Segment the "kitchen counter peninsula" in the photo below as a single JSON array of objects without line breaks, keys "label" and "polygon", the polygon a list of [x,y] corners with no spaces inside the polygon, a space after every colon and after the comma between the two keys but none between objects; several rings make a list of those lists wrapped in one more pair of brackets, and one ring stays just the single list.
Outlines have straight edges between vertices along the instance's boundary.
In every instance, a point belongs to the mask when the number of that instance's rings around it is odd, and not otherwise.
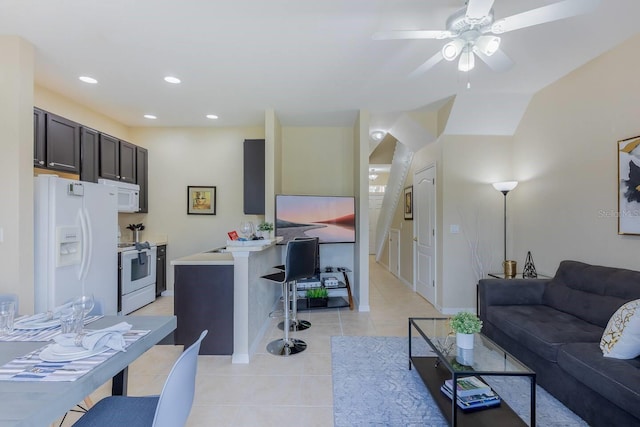
[{"label": "kitchen counter peninsula", "polygon": [[249,363],[269,325],[269,315],[280,296],[280,288],[260,278],[273,270],[273,266],[281,264],[281,249],[276,246],[277,240],[261,243],[254,245],[246,241],[242,246],[229,246],[183,257],[170,262],[175,271],[174,298],[174,311],[178,323],[175,335],[176,344],[184,344],[194,341],[202,329],[209,329],[209,334],[202,343],[200,354],[232,355],[232,363]]}]

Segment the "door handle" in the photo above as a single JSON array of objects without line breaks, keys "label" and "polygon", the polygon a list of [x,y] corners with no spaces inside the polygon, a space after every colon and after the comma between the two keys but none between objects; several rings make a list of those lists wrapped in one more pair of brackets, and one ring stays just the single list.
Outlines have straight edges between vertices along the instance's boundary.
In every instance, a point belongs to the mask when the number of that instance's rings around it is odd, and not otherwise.
[{"label": "door handle", "polygon": [[414,236],[413,241],[417,242],[418,240],[416,236],[415,238]]}]

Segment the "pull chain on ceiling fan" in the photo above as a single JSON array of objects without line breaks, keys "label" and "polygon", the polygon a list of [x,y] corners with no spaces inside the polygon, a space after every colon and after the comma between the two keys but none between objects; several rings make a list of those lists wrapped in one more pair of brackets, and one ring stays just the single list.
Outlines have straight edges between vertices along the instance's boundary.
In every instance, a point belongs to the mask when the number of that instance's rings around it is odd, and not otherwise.
[{"label": "pull chain on ceiling fan", "polygon": [[452,39],[443,46],[441,50],[427,60],[410,74],[413,76],[424,73],[443,60],[450,61],[458,60],[458,70],[464,72],[472,70],[475,66],[475,56],[479,58],[495,71],[507,71],[513,64],[512,60],[500,49],[501,39],[498,35],[523,28],[563,19],[593,11],[601,0],[565,0],[494,21],[493,0],[468,0],[465,7],[449,17],[446,22],[446,30],[401,30],[378,32],[373,35],[373,40],[424,39],[436,39],[441,40]]}]

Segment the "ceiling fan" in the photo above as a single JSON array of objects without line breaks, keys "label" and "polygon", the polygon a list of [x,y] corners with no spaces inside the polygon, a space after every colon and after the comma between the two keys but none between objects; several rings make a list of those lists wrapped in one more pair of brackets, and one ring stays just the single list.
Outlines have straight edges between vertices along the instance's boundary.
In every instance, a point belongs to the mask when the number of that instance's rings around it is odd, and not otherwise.
[{"label": "ceiling fan", "polygon": [[458,70],[466,73],[475,67],[475,57],[477,56],[495,71],[505,71],[513,65],[512,61],[500,48],[501,38],[497,35],[527,27],[563,19],[593,11],[601,0],[564,0],[504,18],[495,20],[493,8],[494,0],[467,0],[466,7],[451,15],[446,22],[446,30],[401,30],[378,32],[373,35],[373,40],[422,39],[437,39],[441,40],[450,39],[440,50],[411,73],[412,76],[424,73],[443,60],[452,61],[458,58]]}]

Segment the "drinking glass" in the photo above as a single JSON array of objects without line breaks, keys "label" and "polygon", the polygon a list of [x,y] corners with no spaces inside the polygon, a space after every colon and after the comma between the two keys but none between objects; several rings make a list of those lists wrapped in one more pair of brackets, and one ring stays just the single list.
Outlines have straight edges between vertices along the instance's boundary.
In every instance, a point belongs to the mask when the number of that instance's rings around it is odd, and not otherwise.
[{"label": "drinking glass", "polygon": [[14,326],[15,303],[12,301],[4,301],[0,303],[0,336],[8,334],[14,331]]},{"label": "drinking glass", "polygon": [[244,221],[241,223],[240,230],[241,232],[246,239],[250,239],[254,233],[254,226],[252,222],[250,221]]},{"label": "drinking glass", "polygon": [[83,328],[83,315],[80,311],[76,311],[72,308],[68,308],[61,311],[60,313],[61,333],[65,334],[68,333],[81,333]]},{"label": "drinking glass", "polygon": [[74,299],[72,305],[73,310],[77,315],[77,316],[81,318],[81,324],[84,325],[84,320],[89,313],[90,313],[93,308],[95,303],[93,295],[84,295]]}]

